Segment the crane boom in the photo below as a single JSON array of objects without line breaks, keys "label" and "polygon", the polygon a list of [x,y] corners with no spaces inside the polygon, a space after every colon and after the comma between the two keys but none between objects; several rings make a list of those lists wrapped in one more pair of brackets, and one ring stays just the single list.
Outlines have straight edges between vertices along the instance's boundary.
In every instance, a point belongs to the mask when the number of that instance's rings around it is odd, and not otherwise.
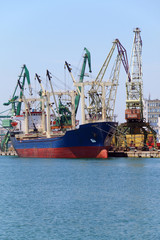
[{"label": "crane boom", "polygon": [[[89,102],[90,104],[88,108],[89,114],[95,117],[95,115],[101,115],[102,113],[102,102],[105,100],[102,98],[106,98],[106,117],[109,121],[113,119],[115,104],[117,89],[119,79],[119,75],[121,62],[122,62],[127,75],[130,82],[131,77],[130,77],[128,61],[126,49],[124,48],[118,39],[115,39],[113,43],[112,47],[99,72],[95,80],[95,84],[93,84],[89,92]],[[109,80],[107,81],[108,85],[105,97],[102,93],[103,92],[102,87],[100,87],[104,76],[111,59],[116,46],[117,46],[118,54],[110,76]]]},{"label": "crane boom", "polygon": [[125,49],[118,39],[116,39],[117,50],[118,50],[119,55],[121,55],[121,60],[125,70],[128,77],[128,80],[130,83],[131,79],[129,68],[127,53],[126,49]]},{"label": "crane boom", "polygon": [[[12,115],[20,115],[21,110],[22,98],[23,95],[22,90],[24,90],[25,82],[26,79],[29,87],[30,96],[31,94],[32,96],[32,89],[31,85],[29,72],[25,64],[24,64],[21,71],[20,75],[19,75],[17,83],[11,99],[8,102],[3,104],[4,105],[8,105],[12,104]],[[18,82],[22,79],[21,85],[22,89],[20,89],[20,94],[19,96],[20,97],[16,96],[17,89],[19,85]],[[16,105],[16,101],[19,97],[19,102]]]},{"label": "crane boom", "polygon": [[49,71],[47,69],[47,73],[46,74],[48,78],[50,85],[52,93],[54,100],[55,106],[56,104],[56,108],[58,115],[58,119],[60,122],[60,117],[59,110],[56,99],[53,88],[51,81],[51,76]]},{"label": "crane boom", "polygon": [[121,55],[118,53],[114,64],[111,72],[110,77],[108,82],[112,83],[111,84],[111,85],[107,87],[108,96],[106,98],[106,107],[107,105],[106,112],[106,116],[107,120],[108,120],[112,121],[114,118],[114,113],[116,97],[118,85],[119,77],[121,62]]},{"label": "crane boom", "polygon": [[[84,57],[83,63],[80,76],[79,82],[83,82],[84,77],[85,73],[86,63],[88,59],[89,72],[91,72],[91,59],[90,52],[86,49],[88,48],[84,48],[85,52],[86,50]],[[77,96],[76,94],[75,101],[75,114],[76,114],[78,109],[80,98],[80,94],[78,94]],[[81,93],[81,87],[78,87],[78,88]]]},{"label": "crane boom", "polygon": [[117,46],[117,49],[120,56],[121,54],[121,60],[123,64],[125,70],[129,79],[130,82],[131,79],[129,71],[129,68],[127,54],[126,50],[123,46],[118,39],[116,39],[113,41],[113,45],[102,66],[95,80],[96,82],[100,82],[102,81],[108,66],[114,51],[116,46]]},{"label": "crane boom", "polygon": [[35,76],[37,79],[40,85],[42,91],[42,95],[45,96],[46,96],[46,100],[48,105],[50,105],[50,107],[54,115],[55,117],[56,115],[52,106],[50,103],[50,101],[48,97],[47,93],[44,88],[41,82],[42,82],[39,76],[37,75],[39,74],[35,74]]},{"label": "crane boom", "polygon": [[27,80],[30,93],[31,96],[32,94],[32,89],[31,85],[29,72],[25,64],[23,66],[25,76]]},{"label": "crane boom", "polygon": [[[85,70],[87,62],[88,59],[88,62],[89,72],[91,72],[91,58],[90,53],[87,48],[84,48],[85,52],[84,58],[81,71],[80,76],[79,83],[83,82],[83,81],[85,74]],[[77,94],[75,98],[75,116],[78,110],[79,103],[81,95],[81,87],[79,87],[81,86],[77,87]],[[71,69],[68,63],[66,61],[65,64],[66,65],[69,72],[74,83],[76,83],[76,82],[71,71]]]},{"label": "crane boom", "polygon": [[[100,83],[102,81],[108,66],[112,56],[115,49],[116,43],[116,39],[113,43],[113,45],[111,49],[110,50],[109,55],[108,53],[107,57],[104,62],[95,80],[95,82],[99,82]],[[96,90],[98,90],[98,89],[100,85],[101,84],[98,84]]]}]

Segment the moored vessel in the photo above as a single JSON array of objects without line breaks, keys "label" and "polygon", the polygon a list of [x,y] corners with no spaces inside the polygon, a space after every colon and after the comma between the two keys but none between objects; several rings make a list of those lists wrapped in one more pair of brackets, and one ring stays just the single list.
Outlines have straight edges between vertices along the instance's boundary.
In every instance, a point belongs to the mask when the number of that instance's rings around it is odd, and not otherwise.
[{"label": "moored vessel", "polygon": [[70,130],[66,131],[65,133],[61,132],[57,132],[57,134],[52,135],[48,138],[41,136],[37,133],[27,134],[29,135],[16,134],[16,132],[11,132],[11,140],[14,147],[19,157],[25,157],[48,158],[108,158],[108,149],[110,145],[112,137],[116,127],[116,123],[112,122],[97,122],[95,123],[91,123],[80,125],[78,129]]},{"label": "moored vessel", "polygon": [[[89,70],[91,73],[90,55],[89,51],[85,48],[86,53],[85,53],[79,81],[76,81],[73,76],[70,65],[65,61],[65,65],[69,72],[76,90],[70,91],[55,91],[52,86],[50,73],[47,69],[47,75],[50,85],[51,91],[47,91],[43,88],[40,77],[36,74],[36,77],[41,87],[41,94],[39,98],[26,98],[23,93],[23,89],[19,83],[21,90],[21,100],[24,104],[25,110],[22,115],[17,116],[13,119],[14,130],[10,133],[13,146],[19,157],[58,158],[108,158],[108,150],[110,146],[112,138],[117,128],[117,124],[114,120],[114,112],[115,98],[113,102],[112,96],[116,94],[119,74],[116,74],[120,67],[121,54],[118,55],[118,60],[113,70],[112,78],[107,81],[102,81],[104,75],[109,62],[108,56],[96,78],[97,79],[83,82],[85,74],[86,63],[88,60]],[[76,120],[78,108],[80,101],[81,103],[81,123],[78,127],[78,121]],[[31,105],[39,100],[41,106],[39,111],[32,108]],[[64,102],[65,96],[67,96],[67,102]],[[53,110],[53,103],[55,107]]]}]

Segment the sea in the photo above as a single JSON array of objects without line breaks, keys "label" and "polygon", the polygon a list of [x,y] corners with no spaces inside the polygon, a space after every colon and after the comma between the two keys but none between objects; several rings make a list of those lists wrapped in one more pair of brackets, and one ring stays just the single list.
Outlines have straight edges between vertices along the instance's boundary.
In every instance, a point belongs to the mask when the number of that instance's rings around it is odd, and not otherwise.
[{"label": "sea", "polygon": [[0,156],[0,240],[108,240],[120,240],[141,239],[145,240],[160,239],[160,159],[156,158],[121,158],[95,159],[45,159],[19,158],[15,156]]}]

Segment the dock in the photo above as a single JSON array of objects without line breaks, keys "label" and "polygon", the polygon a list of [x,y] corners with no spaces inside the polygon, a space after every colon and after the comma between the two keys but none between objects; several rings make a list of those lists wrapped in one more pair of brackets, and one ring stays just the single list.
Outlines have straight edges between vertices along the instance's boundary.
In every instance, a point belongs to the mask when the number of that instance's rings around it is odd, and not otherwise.
[{"label": "dock", "polygon": [[152,151],[140,151],[136,150],[134,151],[109,151],[109,152],[108,156],[111,157],[125,157],[140,158],[160,158],[160,150]]},{"label": "dock", "polygon": [[[156,150],[158,151],[109,151],[108,156],[109,157],[123,157],[140,158],[160,158],[160,150]],[[16,152],[12,150],[13,151],[9,151],[5,152],[0,151],[0,156],[17,156],[17,153]]]},{"label": "dock", "polygon": [[0,156],[17,156],[17,153],[16,152],[12,150],[13,151],[9,151],[5,152],[0,151]]}]

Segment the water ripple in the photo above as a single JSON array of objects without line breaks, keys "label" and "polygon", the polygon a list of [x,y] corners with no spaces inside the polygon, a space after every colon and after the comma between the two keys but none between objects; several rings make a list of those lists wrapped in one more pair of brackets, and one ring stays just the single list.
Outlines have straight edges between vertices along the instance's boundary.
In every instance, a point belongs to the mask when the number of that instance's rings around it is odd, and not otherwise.
[{"label": "water ripple", "polygon": [[0,156],[0,239],[9,240],[39,240],[43,239],[54,240],[102,240],[111,239],[115,240],[128,239],[143,239],[147,240],[160,238],[160,198],[159,189],[160,175],[159,171],[160,163],[160,159],[143,159],[111,158],[107,160],[94,160],[86,159],[82,160],[62,159],[23,159],[15,157],[4,157]]}]

